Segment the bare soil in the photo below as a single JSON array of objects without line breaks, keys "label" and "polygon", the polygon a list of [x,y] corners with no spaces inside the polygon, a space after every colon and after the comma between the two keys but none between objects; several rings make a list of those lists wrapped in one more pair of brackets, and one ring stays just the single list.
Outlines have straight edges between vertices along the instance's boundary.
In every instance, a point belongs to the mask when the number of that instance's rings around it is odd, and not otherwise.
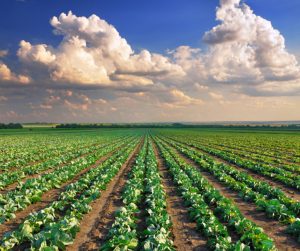
[{"label": "bare soil", "polygon": [[208,153],[197,148],[193,149],[203,153],[204,154],[208,155],[216,160],[217,162],[226,164],[231,166],[240,171],[245,172],[250,175],[255,179],[260,180],[266,182],[271,186],[280,188],[286,195],[287,196],[296,200],[300,201],[300,192],[298,189],[290,187],[286,185],[279,181],[274,180],[271,178],[255,172],[249,169],[240,167],[240,166],[231,163],[221,158],[214,155]]},{"label": "bare soil", "polygon": [[[97,151],[97,150],[91,152],[83,154],[77,157],[71,159],[65,163],[62,163],[58,165],[54,168],[48,168],[47,170],[41,171],[35,174],[29,175],[25,175],[27,176],[7,186],[0,191],[0,194],[5,194],[13,190],[18,186],[18,182],[25,182],[28,180],[32,179],[37,178],[42,175],[48,173],[50,173],[55,170],[66,165],[67,165],[73,161],[87,156]],[[34,163],[37,164],[38,162]],[[43,161],[38,161],[41,162]]]},{"label": "bare soil", "polygon": [[[248,148],[246,149],[245,149],[248,153],[252,153],[258,155],[265,156],[270,158],[274,161],[275,161],[279,158],[273,155],[267,154],[263,152],[258,153],[257,151],[252,150]],[[276,166],[280,166],[281,164],[296,165],[300,163],[296,162],[293,162],[289,161],[284,158],[280,158],[280,161],[283,163],[275,163]],[[226,146],[226,147],[215,143],[211,144],[219,148],[220,146],[221,148],[225,147],[225,149],[230,149],[238,151],[242,150],[239,148],[235,148],[231,146]],[[205,144],[205,146],[212,147],[208,144]]]},{"label": "bare soil", "polygon": [[0,239],[3,235],[3,234],[7,232],[17,228],[19,224],[21,224],[24,220],[30,213],[38,211],[44,208],[54,201],[57,200],[61,192],[63,192],[68,185],[80,179],[82,175],[86,173],[91,169],[96,167],[110,157],[116,150],[114,150],[96,161],[96,163],[86,168],[80,172],[72,179],[62,184],[60,188],[50,190],[42,195],[42,199],[38,202],[30,205],[28,207],[21,211],[15,213],[16,217],[16,218],[10,220],[0,225]]},{"label": "bare soil", "polygon": [[107,235],[114,221],[114,214],[117,209],[122,206],[122,202],[121,193],[127,179],[127,175],[130,170],[141,147],[144,141],[143,139],[136,147],[127,160],[122,166],[115,178],[107,185],[106,190],[102,191],[101,196],[97,200],[92,203],[92,208],[91,212],[84,216],[81,222],[80,230],[77,234],[73,244],[67,247],[67,251],[80,250],[99,250],[99,247],[103,244],[107,237]]},{"label": "bare soil", "polygon": [[[13,166],[6,169],[4,169],[0,170],[0,174],[4,172],[10,172],[22,169],[23,168],[31,165],[35,165],[49,160],[62,154],[67,154],[67,152],[60,152],[53,155],[46,157],[46,158],[33,161],[28,162],[23,164],[23,166],[19,167]],[[95,146],[99,143],[96,143],[88,145],[85,147],[90,147]],[[81,156],[74,158],[75,159],[80,157]],[[70,160],[71,161],[74,159]]]},{"label": "bare soil", "polygon": [[201,234],[197,229],[196,223],[191,221],[188,214],[188,209],[184,205],[184,201],[179,194],[176,186],[173,181],[172,177],[167,168],[165,164],[163,159],[159,153],[157,146],[153,144],[154,146],[155,154],[158,161],[159,172],[160,172],[162,179],[162,183],[166,193],[167,207],[167,211],[170,216],[172,223],[172,230],[174,245],[177,251],[194,251],[207,250],[206,245],[207,239],[201,235]]},{"label": "bare soil", "polygon": [[192,160],[188,158],[184,155],[180,153],[173,148],[177,153],[181,157],[189,164],[193,166],[198,169],[201,173],[214,187],[220,191],[222,195],[233,200],[235,204],[245,217],[249,219],[259,226],[263,228],[266,233],[274,240],[276,247],[280,250],[285,250],[289,251],[294,250],[300,250],[300,244],[289,235],[285,233],[286,226],[275,220],[269,219],[266,216],[264,212],[258,211],[256,205],[253,203],[244,201],[239,197],[237,192],[233,191],[226,187],[226,185],[220,182],[209,173],[202,171],[196,163]]},{"label": "bare soil", "polygon": [[286,185],[279,181],[274,180],[271,178],[255,172],[249,169],[241,167],[235,164],[229,162],[217,156],[202,150],[196,147],[191,146],[187,146],[192,149],[201,153],[207,155],[215,160],[217,161],[215,162],[223,163],[227,165],[231,166],[238,170],[246,173],[250,175],[255,179],[260,180],[266,182],[271,186],[280,188],[286,195],[287,196],[295,200],[300,201],[300,192],[298,189],[290,187]]}]

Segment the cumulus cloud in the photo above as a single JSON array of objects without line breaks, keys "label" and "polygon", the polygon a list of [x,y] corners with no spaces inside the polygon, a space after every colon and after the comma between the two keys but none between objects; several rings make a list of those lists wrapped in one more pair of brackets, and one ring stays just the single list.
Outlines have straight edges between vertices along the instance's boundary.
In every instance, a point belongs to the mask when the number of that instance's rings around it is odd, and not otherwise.
[{"label": "cumulus cloud", "polygon": [[241,92],[246,94],[250,96],[300,96],[300,87],[299,80],[293,80],[295,81],[280,82],[276,81],[272,81],[266,82],[258,86],[251,87],[249,86],[244,86],[241,88]]},{"label": "cumulus cloud", "polygon": [[8,98],[4,96],[0,96],[0,102],[7,101],[8,99]]},{"label": "cumulus cloud", "polygon": [[170,94],[173,99],[174,103],[177,105],[183,105],[183,106],[192,104],[195,105],[199,105],[203,104],[203,101],[200,99],[193,98],[189,96],[182,91],[177,89],[174,89],[170,91]]},{"label": "cumulus cloud", "polygon": [[[54,17],[50,21],[54,34],[62,39],[56,46],[45,43],[35,44],[24,40],[20,41],[17,55],[20,60],[20,65],[15,64],[20,71],[10,67],[0,60],[0,82],[5,84],[1,85],[1,109],[5,108],[7,120],[14,115],[9,104],[19,102],[26,95],[26,103],[33,113],[25,119],[36,118],[33,116],[55,116],[63,119],[71,117],[76,119],[96,121],[97,116],[104,116],[99,118],[127,121],[129,117],[135,121],[148,116],[151,120],[170,119],[174,118],[191,120],[204,118],[213,120],[214,113],[226,120],[226,114],[233,115],[232,109],[237,115],[250,113],[248,109],[262,106],[251,106],[251,99],[258,104],[263,103],[263,99],[269,96],[271,101],[263,105],[269,112],[276,98],[282,98],[283,102],[275,103],[279,106],[289,99],[296,105],[290,109],[285,107],[281,109],[281,118],[285,118],[284,110],[292,117],[296,110],[297,98],[300,94],[300,68],[296,57],[287,50],[283,36],[269,21],[255,14],[247,4],[240,0],[221,0],[216,12],[217,25],[203,35],[203,40],[208,46],[203,48],[193,48],[187,45],[180,46],[163,54],[154,53],[147,50],[135,51],[114,26],[97,16],[79,17],[71,12]],[[31,84],[20,88],[12,83]],[[6,57],[8,51],[0,51],[0,57]],[[36,100],[32,100],[32,91],[36,92]],[[2,89],[9,90],[7,95]],[[200,115],[196,119],[195,114]]]},{"label": "cumulus cloud", "polygon": [[30,82],[30,78],[28,76],[24,75],[20,75],[13,73],[7,65],[0,61],[0,81],[9,82],[13,82],[23,84],[27,84]]},{"label": "cumulus cloud", "polygon": [[180,85],[195,85],[202,86],[202,92],[206,86],[218,84],[245,85],[256,90],[262,85],[275,83],[274,88],[279,90],[286,86],[291,92],[297,84],[285,84],[300,79],[300,69],[296,57],[286,50],[284,37],[272,25],[269,21],[255,14],[248,5],[239,0],[221,0],[216,12],[216,19],[220,23],[204,34],[203,40],[208,46],[207,50],[182,46],[168,52],[169,55],[163,55],[143,50],[139,52],[135,52],[125,39],[119,33],[116,28],[94,14],[89,17],[78,17],[71,12],[54,17],[50,21],[54,34],[64,37],[57,47],[45,44],[38,44],[34,45],[26,41],[21,41],[18,56],[22,62],[30,64],[34,63],[47,67],[49,80],[59,83],[84,84],[111,87],[153,86],[159,84],[170,85],[178,89]]},{"label": "cumulus cloud", "polygon": [[51,63],[56,59],[55,55],[51,53],[51,48],[45,44],[41,44],[33,46],[28,42],[27,42],[23,40],[20,43],[20,48],[17,53],[20,59],[26,62],[39,62],[46,65]]},{"label": "cumulus cloud", "polygon": [[0,58],[6,57],[8,54],[8,50],[0,50]]},{"label": "cumulus cloud", "polygon": [[249,6],[239,0],[221,0],[220,5],[217,9],[216,18],[220,23],[204,34],[203,40],[208,46],[207,51],[203,52],[196,48],[191,48],[187,46],[182,46],[173,51],[172,54],[177,64],[181,65],[185,70],[193,82],[200,81],[207,85],[218,83],[238,85],[246,85],[258,89],[257,85],[280,82],[273,87],[275,88],[279,85],[287,88],[291,88],[296,86],[285,83],[300,79],[300,68],[295,56],[289,53],[286,48],[284,37],[272,26],[271,22],[259,16],[255,15]]},{"label": "cumulus cloud", "polygon": [[165,109],[184,109],[188,107],[201,107],[204,103],[202,99],[198,98],[191,97],[190,95],[177,88],[171,88],[173,89],[168,90],[170,89],[161,90],[160,93],[149,93],[137,96],[136,99],[141,100],[139,101],[147,100],[147,102],[156,104],[156,106]]},{"label": "cumulus cloud", "polygon": [[218,100],[222,100],[224,98],[222,94],[217,93],[213,92],[209,92],[209,96],[213,99]]},{"label": "cumulus cloud", "polygon": [[118,31],[104,20],[95,15],[88,17],[78,17],[71,12],[67,14],[63,13],[58,17],[53,17],[50,22],[54,29],[54,34],[63,36],[63,39],[57,48],[42,44],[33,45],[25,41],[21,41],[18,53],[19,58],[24,62],[32,62],[41,64],[47,66],[50,73],[50,77],[53,81],[86,84],[111,85],[146,85],[153,84],[153,79],[158,79],[175,76],[185,75],[180,66],[174,64],[166,57],[156,54],[151,54],[148,50],[143,50],[139,53],[135,53],[125,39],[121,37]]},{"label": "cumulus cloud", "polygon": [[246,77],[255,81],[253,82],[273,80],[288,80],[300,77],[299,66],[295,56],[291,54],[286,50],[284,37],[272,26],[271,22],[259,16],[255,15],[249,6],[237,0],[221,0],[221,4],[217,11],[217,19],[221,23],[211,30],[205,33],[203,40],[210,45],[210,50],[208,56],[209,66],[213,67],[221,68],[222,75],[220,80],[230,81],[236,76],[242,76],[247,72]]},{"label": "cumulus cloud", "polygon": [[3,121],[17,121],[25,117],[21,116],[23,115],[17,113],[17,112],[13,110],[9,110],[5,112],[1,112],[0,115],[0,120]]},{"label": "cumulus cloud", "polygon": [[108,103],[107,100],[100,98],[98,99],[96,99],[92,102],[94,102],[94,104],[104,105]]}]

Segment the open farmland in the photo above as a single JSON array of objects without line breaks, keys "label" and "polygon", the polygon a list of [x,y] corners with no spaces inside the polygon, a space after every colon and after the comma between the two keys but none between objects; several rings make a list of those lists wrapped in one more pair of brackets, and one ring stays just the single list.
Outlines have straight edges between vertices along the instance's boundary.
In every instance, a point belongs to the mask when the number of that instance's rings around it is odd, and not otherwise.
[{"label": "open farmland", "polygon": [[300,250],[300,148],[300,133],[296,131],[268,130],[184,129],[108,129],[80,130],[34,129],[33,131],[21,130],[1,132],[0,143],[0,250],[202,250]]}]

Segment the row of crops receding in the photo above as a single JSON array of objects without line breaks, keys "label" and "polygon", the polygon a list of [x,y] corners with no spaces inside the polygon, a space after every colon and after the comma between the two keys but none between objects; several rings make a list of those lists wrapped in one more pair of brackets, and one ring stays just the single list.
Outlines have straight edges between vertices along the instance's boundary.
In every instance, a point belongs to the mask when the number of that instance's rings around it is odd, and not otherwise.
[{"label": "row of crops receding", "polygon": [[234,251],[263,250],[300,250],[300,132],[240,131],[213,129],[136,129],[63,130],[47,133],[29,132],[22,134],[7,133],[0,138],[0,251],[9,250],[146,250],[230,250]]}]

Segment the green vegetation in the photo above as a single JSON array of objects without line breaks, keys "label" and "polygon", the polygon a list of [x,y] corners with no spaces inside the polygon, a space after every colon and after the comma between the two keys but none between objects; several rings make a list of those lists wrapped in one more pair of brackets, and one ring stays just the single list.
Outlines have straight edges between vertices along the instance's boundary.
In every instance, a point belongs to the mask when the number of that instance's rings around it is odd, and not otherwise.
[{"label": "green vegetation", "polygon": [[133,123],[135,124],[127,123],[122,124],[114,123],[106,123],[84,124],[79,124],[75,123],[67,124],[60,124],[55,126],[55,128],[60,129],[86,129],[109,128],[189,128],[212,129],[235,129],[248,130],[246,129],[253,130],[269,130],[282,131],[280,130],[289,131],[300,130],[300,123],[294,123],[290,124],[284,123],[280,124],[262,124],[248,123],[234,123],[230,124],[226,123],[224,124],[220,123],[214,124],[204,124],[182,123]]},{"label": "green vegetation", "polygon": [[19,123],[14,123],[4,124],[0,123],[0,129],[21,129],[24,127]]},{"label": "green vegetation", "polygon": [[[209,250],[275,250],[285,248],[299,249],[300,245],[300,177],[300,133],[296,131],[233,130],[212,128],[175,129],[167,128],[124,128],[62,129],[36,128],[32,131],[26,130],[6,131],[0,139],[0,250],[64,250],[78,240],[79,233],[88,226],[98,227],[97,220],[86,220],[86,216],[94,214],[101,215],[93,206],[101,202],[106,205],[103,210],[107,210],[112,219],[106,222],[108,230],[102,240],[95,241],[97,248],[104,251],[115,250],[177,250],[178,222],[174,224],[174,213],[168,204],[169,197],[166,186],[173,191],[174,197],[182,200],[187,212],[187,218],[195,225],[194,230],[204,239]],[[166,177],[161,174],[163,166],[170,177],[170,181],[166,182]],[[285,235],[289,245],[276,236]],[[117,203],[120,207],[113,209],[108,203]],[[122,185],[117,178],[119,174],[125,180]],[[268,228],[268,220],[272,221],[272,229]],[[120,195],[115,192],[119,185]],[[93,237],[86,236],[90,241],[94,241]],[[49,203],[43,203],[46,197]]]}]

